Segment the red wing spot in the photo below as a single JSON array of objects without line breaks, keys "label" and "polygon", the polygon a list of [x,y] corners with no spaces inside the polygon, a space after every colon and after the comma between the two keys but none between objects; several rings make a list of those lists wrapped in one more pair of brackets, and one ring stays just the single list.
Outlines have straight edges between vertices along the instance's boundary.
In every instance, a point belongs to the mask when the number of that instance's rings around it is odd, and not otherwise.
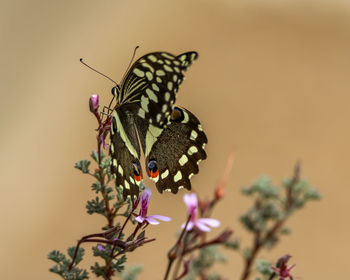
[{"label": "red wing spot", "polygon": [[148,170],[149,175],[151,178],[155,178],[158,177],[159,173],[159,170],[158,169],[154,172],[150,170]]},{"label": "red wing spot", "polygon": [[141,173],[137,176],[138,175],[134,174],[134,179],[139,182],[139,180],[140,182],[142,178]]},{"label": "red wing spot", "polygon": [[138,165],[134,163],[133,166],[134,177],[136,181],[139,181],[137,182],[141,181],[142,177],[142,174],[140,169]]}]

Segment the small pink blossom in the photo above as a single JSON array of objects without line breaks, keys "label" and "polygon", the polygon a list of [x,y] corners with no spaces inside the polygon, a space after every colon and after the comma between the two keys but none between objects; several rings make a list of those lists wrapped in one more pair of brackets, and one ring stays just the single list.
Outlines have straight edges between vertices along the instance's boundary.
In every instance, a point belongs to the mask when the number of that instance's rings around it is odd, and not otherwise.
[{"label": "small pink blossom", "polygon": [[99,107],[99,96],[95,94],[91,96],[89,102],[89,107],[91,112],[93,113],[97,112],[97,111]]},{"label": "small pink blossom", "polygon": [[167,222],[171,220],[171,218],[164,216],[159,215],[155,215],[147,216],[147,214],[150,198],[152,193],[150,189],[146,188],[144,192],[142,193],[140,197],[141,207],[140,209],[139,216],[135,218],[137,222],[142,223],[146,222],[153,225],[156,225],[160,223],[158,220],[164,221],[168,221]]},{"label": "small pink blossom", "polygon": [[[186,228],[186,232],[191,230],[195,227],[204,232],[208,232],[212,229],[209,227],[218,227],[220,226],[220,222],[218,220],[209,218],[203,218],[197,219],[198,205],[198,201],[197,196],[195,193],[185,194],[183,199],[188,208],[188,214],[191,215],[191,219],[188,224]],[[182,228],[186,227],[183,223]]]},{"label": "small pink blossom", "polygon": [[107,250],[103,247],[105,246],[99,245],[98,244],[97,249],[100,251],[105,251]]}]

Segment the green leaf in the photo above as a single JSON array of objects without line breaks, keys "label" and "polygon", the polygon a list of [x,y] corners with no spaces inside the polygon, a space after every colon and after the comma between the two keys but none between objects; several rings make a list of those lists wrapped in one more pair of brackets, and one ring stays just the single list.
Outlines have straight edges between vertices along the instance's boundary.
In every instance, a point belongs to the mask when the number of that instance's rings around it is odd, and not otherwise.
[{"label": "green leaf", "polygon": [[90,201],[87,201],[87,205],[86,206],[88,214],[92,214],[97,213],[105,216],[106,214],[105,205],[104,200],[100,200],[99,197],[96,197],[96,198]]},{"label": "green leaf", "polygon": [[85,160],[81,160],[77,162],[76,162],[74,167],[80,170],[84,173],[89,173],[89,165],[92,163],[89,161]]},{"label": "green leaf", "polygon": [[[91,156],[94,160],[97,164],[99,161],[98,156],[98,152],[99,151],[95,150],[91,153]],[[101,158],[101,162],[105,156],[105,155],[101,150],[100,154]]]},{"label": "green leaf", "polygon": [[[52,251],[48,254],[48,258],[56,263],[56,265],[55,265],[48,270],[62,277],[63,279],[68,280],[81,280],[88,279],[88,273],[86,270],[78,268],[79,267],[75,266],[70,270],[69,271],[69,266],[71,261],[62,253],[56,250],[53,251]],[[84,251],[83,249],[82,249],[78,251],[78,254],[76,259],[75,264],[79,263],[82,259],[82,258]],[[72,247],[68,249],[68,253],[71,258],[73,257],[75,247]]]},{"label": "green leaf", "polygon": [[123,271],[125,267],[124,266],[125,261],[126,263],[127,257],[124,255],[120,258],[112,261],[112,265],[113,269],[114,269],[119,272],[122,272]]}]

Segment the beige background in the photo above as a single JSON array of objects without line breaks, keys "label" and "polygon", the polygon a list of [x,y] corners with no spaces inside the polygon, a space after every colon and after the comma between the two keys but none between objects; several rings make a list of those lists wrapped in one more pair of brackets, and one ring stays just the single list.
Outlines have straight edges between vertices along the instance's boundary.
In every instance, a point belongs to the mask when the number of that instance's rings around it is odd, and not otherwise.
[{"label": "beige background", "polygon": [[[52,264],[45,257],[52,248],[64,250],[82,235],[98,231],[103,219],[86,215],[84,203],[94,195],[90,190],[91,179],[73,168],[75,161],[87,157],[95,145],[95,120],[88,110],[88,98],[93,93],[99,93],[104,104],[108,102],[113,84],[80,64],[78,59],[83,56],[88,63],[119,81],[128,65],[133,48],[140,44],[137,56],[156,50],[164,50],[177,54],[190,50],[197,50],[201,57],[190,69],[179,93],[178,103],[194,112],[200,119],[209,138],[208,159],[201,166],[200,174],[192,180],[195,188],[208,197],[221,176],[227,156],[232,149],[236,159],[225,200],[217,207],[214,216],[222,221],[223,227],[233,227],[236,236],[248,242],[250,238],[236,220],[250,202],[239,194],[240,187],[251,182],[262,174],[271,174],[276,184],[292,172],[292,167],[297,159],[302,159],[304,175],[325,195],[322,203],[311,203],[289,221],[294,232],[274,250],[260,254],[262,258],[272,259],[289,252],[297,264],[294,274],[301,279],[335,279],[347,277],[349,242],[349,142],[350,2],[338,0],[320,1],[304,0],[196,1],[192,0],[104,1],[30,1],[11,0],[1,1],[0,14],[1,163],[1,198],[0,202],[1,224],[1,279],[59,279],[47,271]],[[149,228],[148,236],[158,238],[157,242],[143,247],[130,256],[129,264],[142,262],[145,267],[141,279],[161,279],[165,270],[167,249],[175,242],[174,233],[183,221],[186,211],[181,195],[158,195],[152,182],[146,181],[154,191],[150,213],[172,216],[172,223]],[[237,279],[242,270],[242,260],[232,251],[226,253],[230,263],[217,266],[229,279]],[[88,267],[92,258],[83,263]]]}]

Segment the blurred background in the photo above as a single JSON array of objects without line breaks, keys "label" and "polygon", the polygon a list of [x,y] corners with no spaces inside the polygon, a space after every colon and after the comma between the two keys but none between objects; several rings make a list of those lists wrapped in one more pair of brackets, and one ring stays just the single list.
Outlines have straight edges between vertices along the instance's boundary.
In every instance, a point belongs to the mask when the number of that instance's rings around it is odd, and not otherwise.
[{"label": "blurred background", "polygon": [[[348,259],[350,226],[348,215],[350,190],[349,186],[350,140],[349,124],[350,24],[350,2],[342,0],[323,1],[303,0],[236,0],[121,1],[117,0],[42,1],[6,0],[0,2],[1,122],[1,194],[0,198],[1,236],[1,279],[60,279],[47,271],[52,264],[46,257],[51,248],[64,251],[83,235],[99,231],[104,222],[102,218],[87,215],[84,204],[95,195],[90,190],[92,179],[72,167],[77,160],[86,159],[95,147],[95,119],[88,109],[88,99],[93,92],[99,94],[103,105],[110,100],[112,83],[78,63],[81,56],[89,64],[118,81],[125,72],[135,46],[140,45],[137,57],[149,52],[161,50],[177,54],[191,50],[199,51],[200,57],[189,70],[178,95],[177,104],[188,108],[199,117],[210,141],[207,147],[208,159],[200,165],[200,173],[191,181],[203,198],[211,196],[215,185],[220,181],[229,152],[234,151],[235,161],[225,198],[212,214],[222,222],[222,227],[231,227],[244,244],[250,244],[250,236],[239,224],[238,219],[251,202],[240,194],[240,188],[251,183],[262,174],[270,174],[275,184],[291,174],[296,160],[302,160],[303,174],[323,193],[323,201],[309,205],[288,221],[294,233],[285,237],[274,250],[261,253],[260,258],[273,260],[286,253],[291,254],[297,266],[293,274],[301,279],[334,279],[345,277]],[[153,190],[150,213],[172,216],[173,221],[149,228],[147,235],[158,239],[129,255],[129,264],[144,264],[144,270],[139,279],[162,279],[167,264],[166,253],[175,241],[175,232],[185,220],[186,211],[181,195],[158,194],[153,183],[145,181]],[[228,264],[215,267],[229,279],[237,279],[243,268],[241,257],[227,250]],[[87,246],[86,268],[91,264],[90,244]]]}]

